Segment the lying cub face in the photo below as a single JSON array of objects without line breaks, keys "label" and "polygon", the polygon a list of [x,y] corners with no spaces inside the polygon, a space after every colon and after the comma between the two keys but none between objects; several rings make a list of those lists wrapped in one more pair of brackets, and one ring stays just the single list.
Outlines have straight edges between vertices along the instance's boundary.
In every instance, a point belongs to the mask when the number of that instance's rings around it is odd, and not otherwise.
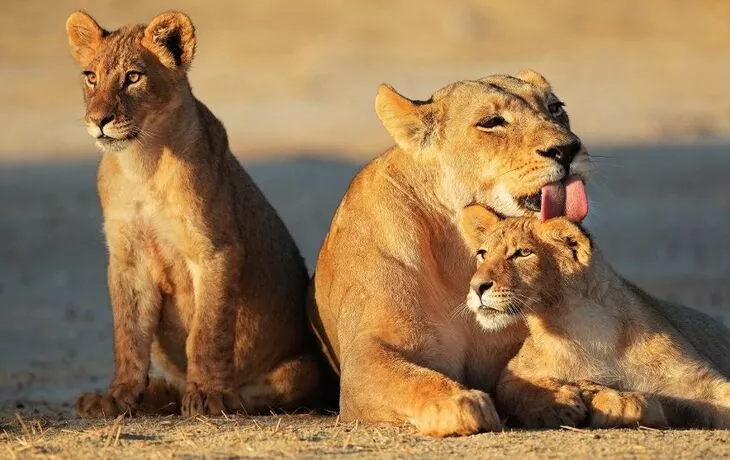
[{"label": "lying cub face", "polygon": [[466,207],[462,216],[461,227],[467,245],[476,252],[477,269],[471,280],[466,304],[476,315],[478,321],[485,330],[497,330],[505,327],[525,314],[548,312],[553,308],[558,308],[590,262],[591,252],[590,240],[580,227],[564,218],[557,218],[542,222],[534,218],[511,218],[503,220],[480,205]]}]

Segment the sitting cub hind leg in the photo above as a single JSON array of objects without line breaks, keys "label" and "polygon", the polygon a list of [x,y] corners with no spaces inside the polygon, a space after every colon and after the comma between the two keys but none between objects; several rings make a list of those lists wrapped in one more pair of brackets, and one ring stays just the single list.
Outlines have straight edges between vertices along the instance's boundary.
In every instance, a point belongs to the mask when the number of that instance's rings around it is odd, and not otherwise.
[{"label": "sitting cub hind leg", "polygon": [[320,386],[320,373],[319,364],[313,355],[300,355],[288,360],[284,361],[270,372],[258,378],[239,387],[239,393],[242,409],[245,413],[252,414],[267,413],[272,410],[281,410],[292,411],[306,406],[311,408],[311,402],[321,398],[317,398],[317,392]]}]

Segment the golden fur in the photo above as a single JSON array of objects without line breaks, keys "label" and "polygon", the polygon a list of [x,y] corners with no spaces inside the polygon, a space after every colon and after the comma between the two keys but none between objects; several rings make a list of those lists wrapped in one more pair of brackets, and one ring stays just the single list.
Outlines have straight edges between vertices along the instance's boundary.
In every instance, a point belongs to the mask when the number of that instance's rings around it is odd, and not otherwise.
[{"label": "golden fur", "polygon": [[[411,101],[382,84],[376,99],[376,112],[397,145],[365,166],[352,182],[333,219],[318,258],[311,296],[310,315],[326,353],[341,376],[341,417],[346,420],[410,422],[422,433],[439,436],[462,435],[500,428],[500,422],[488,393],[494,389],[501,371],[527,334],[521,323],[487,338],[467,318],[455,315],[473,270],[457,224],[458,213],[471,202],[483,203],[508,216],[529,213],[518,198],[537,193],[544,184],[561,179],[569,172],[558,162],[539,152],[579,142],[569,128],[568,120],[545,78],[530,70],[517,77],[501,75],[450,84],[425,101]],[[570,173],[588,177],[590,162],[583,148],[570,165]],[[492,127],[483,126],[496,115],[506,122]]]},{"label": "golden fur", "polygon": [[158,400],[147,385],[151,356],[174,388],[163,391],[184,415],[201,414],[219,415],[227,411],[268,412],[269,408],[293,408],[313,402],[320,381],[312,340],[307,334],[304,303],[308,278],[301,256],[283,222],[229,150],[225,128],[192,93],[187,76],[196,45],[194,27],[186,15],[171,11],[155,17],[149,25],[130,25],[110,33],[83,12],[75,12],[69,17],[66,25],[72,54],[81,65],[87,127],[103,153],[97,179],[109,252],[108,280],[114,323],[115,375],[107,394],[84,394],[75,405],[81,417],[110,416],[127,411],[142,412],[160,405]]},{"label": "golden fur", "polygon": [[665,318],[665,303],[651,297],[613,272],[580,227],[564,218],[551,219],[543,223],[533,218],[516,218],[500,221],[497,216],[480,206],[470,206],[464,212],[462,222],[466,239],[472,247],[478,247],[479,265],[471,281],[468,304],[486,330],[494,331],[509,322],[503,318],[525,318],[530,333],[519,352],[508,364],[496,388],[499,411],[528,426],[556,427],[563,424],[576,425],[587,424],[593,427],[626,426],[673,426],[730,427],[730,368],[727,357],[730,353],[730,334],[720,323],[698,313],[693,318],[700,319],[706,340],[711,340],[720,354],[706,355]]}]

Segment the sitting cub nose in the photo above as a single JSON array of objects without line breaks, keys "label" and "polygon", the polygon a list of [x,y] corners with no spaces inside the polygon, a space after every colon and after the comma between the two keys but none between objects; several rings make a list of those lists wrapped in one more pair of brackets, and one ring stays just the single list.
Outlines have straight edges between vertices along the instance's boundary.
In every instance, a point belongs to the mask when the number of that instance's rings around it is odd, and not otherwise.
[{"label": "sitting cub nose", "polygon": [[566,172],[569,170],[569,166],[582,147],[582,143],[576,140],[569,143],[559,145],[555,145],[544,150],[539,150],[536,152],[545,157],[554,159],[565,168]]},{"label": "sitting cub nose", "polygon": [[492,281],[479,281],[479,282],[472,284],[472,288],[480,297],[493,286],[494,282]]},{"label": "sitting cub nose", "polygon": [[90,115],[89,120],[98,126],[102,130],[108,124],[114,120],[114,114],[110,113],[105,113],[107,114]]}]

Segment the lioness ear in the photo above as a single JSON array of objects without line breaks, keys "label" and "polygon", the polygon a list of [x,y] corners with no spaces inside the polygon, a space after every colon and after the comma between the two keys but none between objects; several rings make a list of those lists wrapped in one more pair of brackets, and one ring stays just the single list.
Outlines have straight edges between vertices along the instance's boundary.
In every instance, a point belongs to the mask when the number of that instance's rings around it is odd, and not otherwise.
[{"label": "lioness ear", "polygon": [[540,235],[547,241],[561,245],[567,248],[572,252],[573,258],[583,266],[588,266],[592,253],[592,243],[590,237],[584,232],[580,226],[562,217],[547,220],[539,225]]},{"label": "lioness ear", "polygon": [[74,58],[81,66],[85,66],[92,60],[94,55],[102,41],[103,37],[109,33],[101,28],[93,18],[83,11],[76,11],[69,16],[66,22],[66,29],[71,53]]},{"label": "lioness ear", "polygon": [[478,249],[485,241],[492,228],[502,219],[499,216],[481,205],[470,205],[463,209],[460,219],[459,226],[463,237],[468,247],[472,250]]},{"label": "lioness ear", "polygon": [[386,84],[380,84],[375,101],[375,108],[377,115],[386,129],[400,147],[409,151],[418,151],[428,142],[434,121],[433,110],[428,102],[413,101],[401,95],[393,88]]},{"label": "lioness ear", "polygon": [[167,68],[180,68],[186,71],[192,62],[194,56],[196,44],[195,29],[189,17],[183,13],[175,11],[169,11],[156,16],[145,29],[143,42],[144,46],[154,53]]},{"label": "lioness ear", "polygon": [[541,88],[550,90],[551,86],[545,77],[539,73],[531,69],[527,69],[520,71],[517,75],[518,78]]}]

